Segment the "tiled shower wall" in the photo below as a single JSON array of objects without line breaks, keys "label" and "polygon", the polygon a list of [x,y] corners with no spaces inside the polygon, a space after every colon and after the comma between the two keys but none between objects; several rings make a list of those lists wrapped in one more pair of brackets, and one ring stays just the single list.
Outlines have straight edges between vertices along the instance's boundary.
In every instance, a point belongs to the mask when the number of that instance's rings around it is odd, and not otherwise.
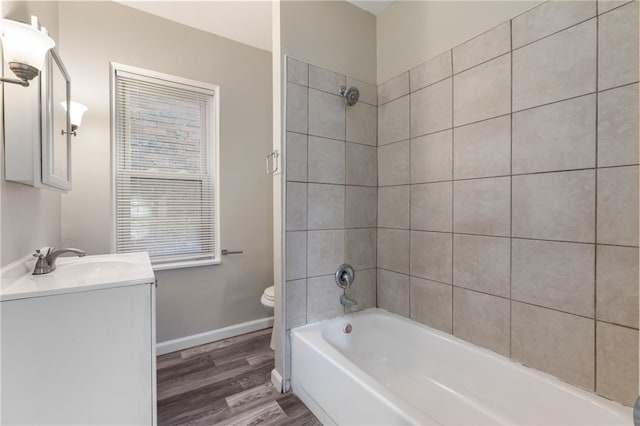
[{"label": "tiled shower wall", "polygon": [[[377,95],[375,86],[288,57],[287,63],[286,134],[285,162],[286,184],[286,252],[285,265],[286,330],[311,322],[342,315],[345,311],[339,300],[344,291],[335,284],[334,275],[338,267],[345,262],[351,264],[356,271],[355,281],[347,293],[359,302],[358,310],[376,306],[377,146]],[[355,86],[360,90],[360,100],[356,105],[347,107],[339,92],[340,85]]]},{"label": "tiled shower wall", "polygon": [[630,406],[638,393],[638,2],[556,2],[544,4],[385,83],[378,87],[378,178],[377,303],[381,307],[442,330]]}]

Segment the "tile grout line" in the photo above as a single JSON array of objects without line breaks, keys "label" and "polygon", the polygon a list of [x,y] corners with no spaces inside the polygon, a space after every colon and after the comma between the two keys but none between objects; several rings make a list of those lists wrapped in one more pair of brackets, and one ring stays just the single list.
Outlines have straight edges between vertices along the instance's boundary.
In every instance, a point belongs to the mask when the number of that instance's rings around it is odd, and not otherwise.
[{"label": "tile grout line", "polygon": [[[308,324],[309,296],[309,243],[308,220],[308,184],[307,186],[307,223],[305,233],[305,297],[305,324]],[[308,86],[310,82],[310,66],[307,62],[307,121],[306,125],[307,163],[306,172],[308,182],[309,179],[309,125],[310,103],[309,88]]]},{"label": "tile grout line", "polygon": [[453,282],[454,282],[454,259],[455,255],[454,242],[454,233],[453,235],[455,216],[454,209],[455,205],[454,200],[454,189],[455,185],[454,174],[454,166],[455,162],[454,158],[455,146],[455,133],[453,128],[455,121],[455,80],[453,77],[453,71],[454,67],[453,58],[454,54],[453,49],[450,50],[451,72],[451,142],[451,168],[450,172],[451,182],[450,186],[451,188],[451,282],[452,286],[451,291],[451,334],[454,335],[454,314],[455,310]]},{"label": "tile grout line", "polygon": [[[510,237],[507,235],[497,235],[481,234],[465,232],[459,232],[419,229],[397,228],[389,227],[377,227],[380,229],[396,231],[407,231],[429,233],[448,234],[452,233],[458,235],[473,237],[507,239],[511,238],[517,240],[540,242],[545,242],[563,244],[575,244],[596,246],[595,242],[574,241],[564,240],[555,240],[539,238],[535,238],[516,236]],[[616,247],[625,248],[633,248],[637,250],[638,246],[634,246],[603,243],[597,243],[598,246]],[[313,229],[309,231],[312,231],[340,230],[336,228],[321,228],[319,229]],[[372,229],[372,227],[356,227],[348,229]],[[303,232],[306,230],[291,230],[287,232]]]},{"label": "tile grout line", "polygon": [[[508,116],[512,114],[519,113],[553,105],[560,103],[578,99],[579,98],[597,94],[597,91],[592,91],[568,97],[559,99],[544,103],[526,107],[519,110],[493,116],[479,120],[452,126],[454,129],[469,126]],[[614,90],[633,85],[638,84],[640,80],[634,80],[634,81],[618,85],[601,90],[600,93]],[[412,135],[411,138],[414,139],[447,131],[451,129],[441,129],[431,132],[418,135]],[[381,146],[389,145],[400,142],[406,141],[408,139],[400,139],[402,140],[397,140],[380,145]],[[401,97],[407,96],[406,94]],[[500,55],[505,56],[506,54]]]},{"label": "tile grout line", "polygon": [[[411,230],[412,222],[412,197],[411,174],[411,166],[413,161],[411,154],[411,142],[413,130],[411,117],[412,111],[412,102],[413,94],[411,93],[410,82],[410,76],[407,71],[407,76],[409,79],[409,109],[408,113],[409,117],[409,140],[408,144],[409,148],[409,203],[408,216],[409,228]],[[412,318],[411,306],[412,306],[412,291],[411,279],[409,279],[409,283],[408,294],[409,304],[408,308],[409,318]],[[409,270],[411,273],[412,261],[411,251],[412,243],[412,234],[409,229],[409,238],[408,243],[409,243],[408,252],[409,257],[408,261],[409,265]]]},{"label": "tile grout line", "polygon": [[[347,138],[348,114],[348,109],[349,107],[346,102],[343,102],[344,108],[344,121],[345,119],[344,138],[345,147],[344,154],[344,179],[345,185],[343,193],[343,239],[343,255],[342,264],[347,263],[347,243],[346,214],[346,193],[347,171],[347,148],[346,144]],[[348,314],[346,306],[343,306],[342,309],[344,315]],[[347,77],[345,74],[345,88],[347,88]],[[343,295],[347,294],[347,289],[343,289]],[[354,281],[355,284],[355,278]]]},{"label": "tile grout line", "polygon": [[594,341],[593,380],[593,386],[594,392],[597,392],[597,365],[598,361],[597,352],[597,291],[598,287],[597,274],[597,247],[598,239],[597,235],[598,227],[598,164],[598,146],[599,142],[598,133],[598,126],[599,116],[598,112],[599,100],[599,66],[600,68],[599,58],[600,15],[597,14],[598,2],[596,2],[596,35],[595,39],[596,47],[595,86],[596,91],[595,100],[595,156],[594,189],[594,239],[595,243],[594,248],[594,269],[593,267],[594,281],[593,308],[594,315],[593,330]]},{"label": "tile grout line", "polygon": [[509,250],[509,357],[513,357],[513,334],[513,305],[512,301],[513,273],[513,95],[513,18],[509,22],[510,56],[510,121],[510,188],[510,215],[509,213],[510,223]]},{"label": "tile grout line", "polygon": [[[596,318],[581,314],[566,311],[552,307],[517,299],[511,299],[507,296],[503,296],[472,288],[445,282],[431,278],[422,276],[412,275],[408,273],[398,271],[385,268],[378,268],[378,269],[391,273],[411,278],[416,278],[433,282],[442,285],[450,286],[455,288],[502,299],[510,302],[514,302],[552,311],[585,319],[617,326],[632,330],[638,331],[638,328],[614,322]],[[372,269],[371,267],[366,270]]]}]

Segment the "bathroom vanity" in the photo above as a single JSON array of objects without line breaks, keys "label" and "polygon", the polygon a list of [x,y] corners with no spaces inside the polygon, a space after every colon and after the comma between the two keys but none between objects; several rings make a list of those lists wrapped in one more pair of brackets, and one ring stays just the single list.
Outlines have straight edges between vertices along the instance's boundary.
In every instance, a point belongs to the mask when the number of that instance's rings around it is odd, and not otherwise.
[{"label": "bathroom vanity", "polygon": [[57,268],[47,275],[31,276],[33,263],[23,259],[3,268],[0,298],[1,332],[1,424],[114,424],[147,425],[156,424],[155,310],[155,278],[147,253],[58,258]]}]

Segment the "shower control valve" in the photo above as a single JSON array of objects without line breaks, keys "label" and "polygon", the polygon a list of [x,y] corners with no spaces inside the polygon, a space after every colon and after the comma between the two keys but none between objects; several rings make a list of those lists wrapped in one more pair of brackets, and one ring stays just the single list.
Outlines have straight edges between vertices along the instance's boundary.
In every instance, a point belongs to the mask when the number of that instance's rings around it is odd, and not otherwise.
[{"label": "shower control valve", "polygon": [[345,289],[349,288],[352,284],[355,278],[355,272],[352,266],[348,264],[343,264],[336,270],[335,277],[336,283],[340,288]]}]

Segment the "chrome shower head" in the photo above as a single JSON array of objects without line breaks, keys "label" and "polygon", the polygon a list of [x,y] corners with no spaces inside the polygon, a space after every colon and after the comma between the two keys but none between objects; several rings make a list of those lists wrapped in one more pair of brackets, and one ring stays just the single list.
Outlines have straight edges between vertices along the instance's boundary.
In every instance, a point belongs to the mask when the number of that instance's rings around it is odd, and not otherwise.
[{"label": "chrome shower head", "polygon": [[347,86],[340,86],[339,94],[344,98],[347,105],[352,106],[358,102],[359,96],[359,89],[353,86],[347,89]]}]

